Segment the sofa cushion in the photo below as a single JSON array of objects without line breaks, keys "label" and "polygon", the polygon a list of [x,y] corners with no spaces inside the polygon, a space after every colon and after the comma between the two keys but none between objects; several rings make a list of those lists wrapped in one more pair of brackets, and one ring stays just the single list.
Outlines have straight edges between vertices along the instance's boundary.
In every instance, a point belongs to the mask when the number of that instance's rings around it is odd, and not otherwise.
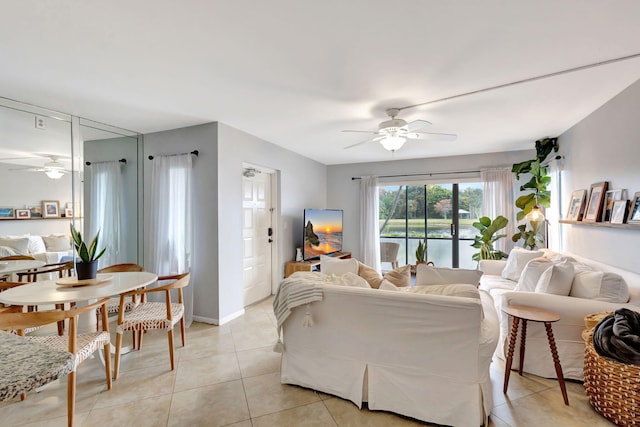
[{"label": "sofa cushion", "polygon": [[383,279],[380,283],[379,289],[381,290],[400,291],[407,291],[412,288],[408,287],[400,287],[396,286],[391,282],[389,280]]},{"label": "sofa cushion", "polygon": [[26,237],[11,237],[5,236],[0,238],[0,246],[5,246],[10,248],[16,252],[14,253],[21,255],[25,255],[29,253],[28,248],[29,242],[29,238],[25,236]]},{"label": "sofa cushion", "polygon": [[342,286],[354,287],[367,288],[371,288],[368,282],[363,278],[353,273],[347,273],[340,276],[332,275],[332,284]]},{"label": "sofa cushion", "polygon": [[475,285],[467,284],[441,284],[439,285],[415,286],[407,291],[411,293],[440,295],[464,297],[480,299],[480,295],[478,290]]},{"label": "sofa cushion", "polygon": [[358,274],[359,263],[356,259],[352,258],[348,259],[341,259],[322,255],[320,258],[320,268],[322,273],[329,275],[335,274],[337,276],[341,276],[344,274],[349,273]]},{"label": "sofa cushion", "polygon": [[391,283],[396,286],[401,287],[407,287],[411,285],[411,278],[410,265],[405,265],[397,268],[384,274],[383,278]]},{"label": "sofa cushion", "polygon": [[543,293],[568,296],[570,292],[574,275],[574,270],[573,263],[566,259],[565,261],[553,264],[542,273],[535,288],[535,293]]},{"label": "sofa cushion", "polygon": [[372,288],[379,288],[383,279],[382,275],[378,271],[371,267],[363,263],[359,263],[358,270],[358,275],[366,280]]},{"label": "sofa cushion", "polygon": [[517,282],[527,263],[531,260],[543,256],[543,251],[532,251],[517,247],[512,249],[510,253],[505,267],[501,274],[503,278],[509,279]]},{"label": "sofa cushion", "polygon": [[491,275],[483,274],[480,280],[480,284],[479,288],[488,292],[490,292],[494,289],[515,290],[516,282],[506,279],[505,279],[498,275]]},{"label": "sofa cushion", "polygon": [[29,241],[28,248],[29,253],[33,254],[46,252],[46,246],[41,236],[28,236]]},{"label": "sofa cushion", "polygon": [[482,271],[478,270],[454,268],[441,268],[428,266],[424,264],[419,264],[416,269],[416,286],[425,286],[447,284],[468,284],[477,286],[482,275]]},{"label": "sofa cushion", "polygon": [[514,290],[517,291],[534,292],[541,275],[553,264],[548,258],[543,257],[539,257],[533,259],[527,263],[521,274],[517,285]]},{"label": "sofa cushion", "polygon": [[598,271],[578,271],[574,277],[570,293],[570,296],[581,298],[616,303],[626,303],[629,298],[628,286],[625,280],[619,275],[615,273]]}]

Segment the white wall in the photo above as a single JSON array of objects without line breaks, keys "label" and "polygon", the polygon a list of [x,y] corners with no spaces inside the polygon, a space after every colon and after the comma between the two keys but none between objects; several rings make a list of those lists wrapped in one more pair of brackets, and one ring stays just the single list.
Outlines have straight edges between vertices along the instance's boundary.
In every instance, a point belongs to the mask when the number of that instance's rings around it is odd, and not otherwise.
[{"label": "white wall", "polygon": [[[387,175],[448,172],[455,171],[479,170],[485,168],[510,166],[515,163],[530,159],[535,157],[535,150],[520,151],[463,156],[458,156],[369,163],[346,164],[329,166],[327,170],[327,208],[344,209],[343,244],[344,250],[351,252],[354,257],[360,258],[360,181],[351,178],[369,175],[383,176]],[[451,182],[457,182],[454,178],[467,178],[473,176],[469,174],[454,175],[436,176],[443,179],[451,178]],[[427,178],[423,177],[394,178],[395,181],[416,181]],[[476,175],[480,181],[479,173]]]},{"label": "white wall", "polygon": [[285,262],[294,259],[295,247],[301,245],[303,226],[303,208],[324,208],[326,199],[326,166],[226,125],[218,123],[202,125],[144,135],[145,179],[145,223],[153,213],[149,211],[150,172],[148,155],[189,152],[197,149],[201,153],[194,161],[194,175],[195,247],[192,274],[192,282],[194,286],[194,318],[222,323],[243,311],[242,226],[242,182],[243,162],[277,171],[280,198],[277,202],[277,208],[281,214],[281,220],[277,223],[275,240],[279,262],[278,267],[278,277],[283,277]]},{"label": "white wall", "polygon": [[[66,174],[58,180],[52,180],[43,173],[10,171],[10,169],[22,167],[16,165],[0,163],[0,181],[7,184],[2,186],[0,206],[24,209],[27,205],[41,205],[42,200],[58,200],[62,214],[67,202],[72,202],[72,187],[70,174]],[[56,233],[69,234],[69,221],[62,219],[52,219],[50,220],[0,220],[0,235],[16,235],[29,233],[35,235],[46,235]]]},{"label": "white wall", "polygon": [[[569,199],[572,191],[580,189],[589,189],[591,184],[602,181],[609,181],[610,189],[626,188],[631,199],[635,191],[640,191],[640,169],[637,164],[640,157],[640,121],[638,115],[640,108],[640,80],[639,80],[579,123],[561,135],[559,141],[560,153],[565,155],[565,168],[562,174],[562,213],[566,213]],[[563,249],[568,251],[631,271],[640,272],[638,261],[638,247],[640,247],[640,230],[601,228],[577,225],[562,225]]]}]

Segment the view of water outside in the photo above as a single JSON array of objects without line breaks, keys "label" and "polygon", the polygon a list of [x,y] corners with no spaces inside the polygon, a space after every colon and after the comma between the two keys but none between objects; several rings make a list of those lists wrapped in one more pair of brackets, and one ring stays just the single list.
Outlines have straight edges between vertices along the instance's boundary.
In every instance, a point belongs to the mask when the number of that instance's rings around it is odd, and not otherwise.
[{"label": "view of water outside", "polygon": [[[379,187],[380,223],[380,230],[381,241],[393,241],[401,244],[398,257],[400,265],[415,264],[415,251],[420,240],[427,238],[427,260],[434,262],[437,267],[452,267],[452,237],[451,233],[453,184],[437,184],[433,185],[408,186],[400,185]],[[458,187],[459,193],[459,268],[476,268],[476,263],[470,258],[477,250],[470,246],[477,231],[472,225],[481,215],[482,183],[459,183]]]}]

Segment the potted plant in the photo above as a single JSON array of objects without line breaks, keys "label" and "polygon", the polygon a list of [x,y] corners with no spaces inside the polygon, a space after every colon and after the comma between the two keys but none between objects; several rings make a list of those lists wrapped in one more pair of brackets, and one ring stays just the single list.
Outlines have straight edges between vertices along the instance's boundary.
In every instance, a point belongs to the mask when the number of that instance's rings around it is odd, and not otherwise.
[{"label": "potted plant", "polygon": [[489,217],[484,216],[472,224],[481,234],[474,237],[474,242],[471,246],[480,250],[480,252],[473,254],[472,259],[475,261],[486,259],[499,260],[507,257],[507,254],[494,248],[493,245],[497,240],[506,236],[506,234],[494,235],[500,230],[506,227],[508,223],[508,219],[503,216],[499,216],[492,221]]},{"label": "potted plant", "polygon": [[426,239],[421,241],[420,241],[417,248],[416,249],[415,253],[416,257],[416,265],[421,263],[425,263],[426,262],[425,257],[426,256],[427,244]]},{"label": "potted plant", "polygon": [[71,226],[71,233],[74,245],[81,262],[76,262],[76,271],[78,280],[92,279],[96,278],[98,264],[97,261],[105,252],[107,248],[104,248],[96,255],[100,231],[97,232],[88,247],[84,241],[83,241],[81,233],[76,230],[72,223]]}]

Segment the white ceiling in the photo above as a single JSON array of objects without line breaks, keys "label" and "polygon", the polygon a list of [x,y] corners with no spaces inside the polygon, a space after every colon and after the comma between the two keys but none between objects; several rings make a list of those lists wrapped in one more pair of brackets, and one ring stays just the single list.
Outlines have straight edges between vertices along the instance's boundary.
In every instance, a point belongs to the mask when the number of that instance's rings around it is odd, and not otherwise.
[{"label": "white ceiling", "polygon": [[628,60],[403,111],[399,117],[409,120],[421,118],[432,122],[431,131],[458,134],[456,142],[409,142],[393,156],[375,142],[343,151],[343,147],[365,139],[362,135],[340,133],[344,129],[374,130],[385,117],[384,109],[426,102],[598,62],[640,53],[640,2],[633,0],[587,2],[583,0],[492,1],[380,0],[246,0],[222,1],[188,0],[32,1],[14,1],[2,2],[3,23],[0,27],[0,95],[146,133],[208,122],[219,121],[326,164],[333,164],[528,149],[536,139],[560,134],[640,78],[640,57]]}]

